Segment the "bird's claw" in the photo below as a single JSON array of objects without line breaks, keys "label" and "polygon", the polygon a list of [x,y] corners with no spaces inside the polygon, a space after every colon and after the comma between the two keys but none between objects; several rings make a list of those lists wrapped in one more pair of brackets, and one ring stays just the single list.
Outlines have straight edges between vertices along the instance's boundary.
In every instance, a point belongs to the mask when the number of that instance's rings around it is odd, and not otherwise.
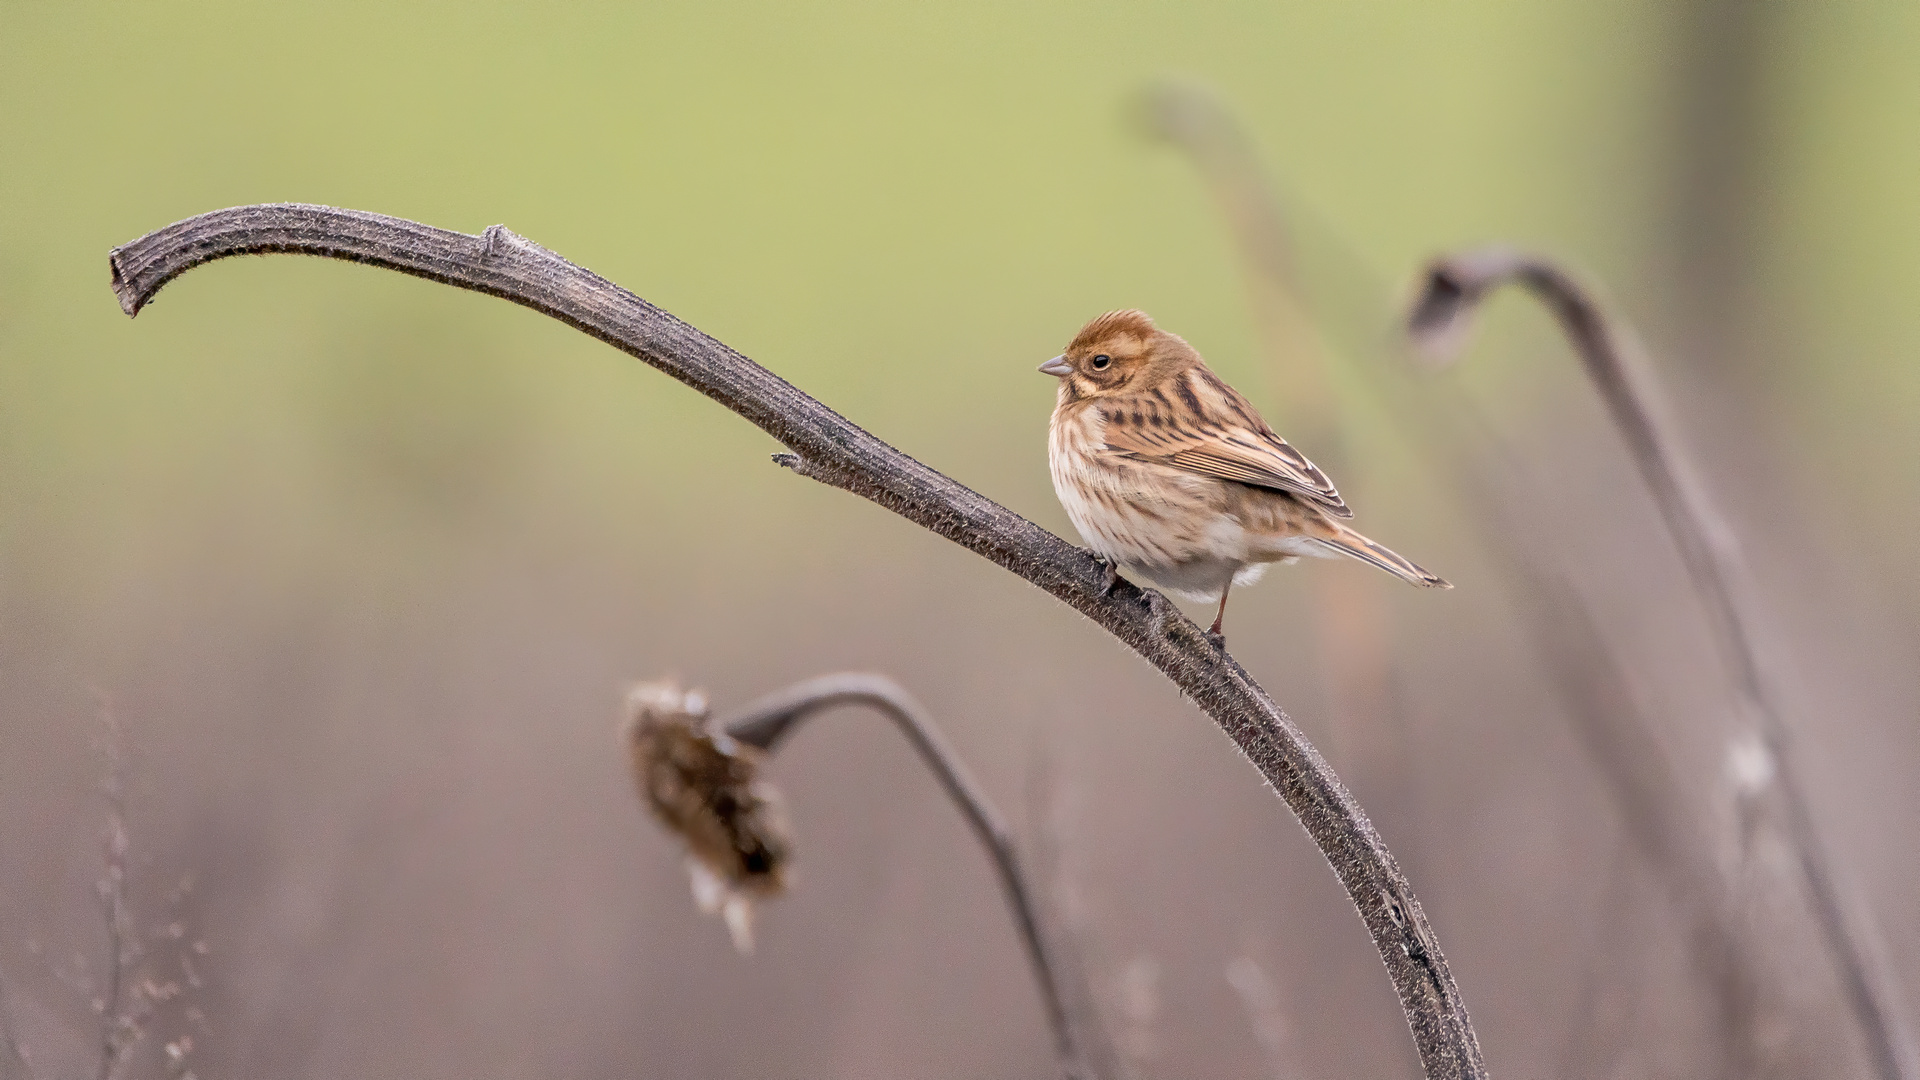
[{"label": "bird's claw", "polygon": [[1102,598],[1110,597],[1120,580],[1117,564],[1098,555],[1093,555],[1094,559],[1101,569],[1102,579],[1099,594]]},{"label": "bird's claw", "polygon": [[1171,605],[1157,589],[1143,587],[1139,591],[1139,602],[1148,612],[1153,633],[1157,636],[1164,635],[1166,631],[1166,619]]}]

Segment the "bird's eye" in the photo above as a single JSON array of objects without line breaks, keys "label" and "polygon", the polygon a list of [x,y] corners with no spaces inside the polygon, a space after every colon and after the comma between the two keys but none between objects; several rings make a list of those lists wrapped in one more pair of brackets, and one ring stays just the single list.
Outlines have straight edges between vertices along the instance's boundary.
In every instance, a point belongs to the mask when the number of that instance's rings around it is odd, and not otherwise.
[{"label": "bird's eye", "polygon": [[1091,361],[1091,366],[1096,370],[1103,370],[1110,366],[1111,362],[1111,357],[1105,354],[1101,354],[1093,357]]}]

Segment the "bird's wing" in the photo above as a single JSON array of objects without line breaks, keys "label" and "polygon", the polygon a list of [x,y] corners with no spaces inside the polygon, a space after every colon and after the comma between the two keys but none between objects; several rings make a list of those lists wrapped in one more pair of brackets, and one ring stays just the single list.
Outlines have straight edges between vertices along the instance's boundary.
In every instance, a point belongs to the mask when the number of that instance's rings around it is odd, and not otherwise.
[{"label": "bird's wing", "polygon": [[1106,448],[1134,460],[1154,462],[1197,474],[1287,493],[1342,519],[1352,514],[1329,479],[1312,462],[1273,431],[1242,396],[1202,367],[1172,377],[1156,388],[1101,403]]}]

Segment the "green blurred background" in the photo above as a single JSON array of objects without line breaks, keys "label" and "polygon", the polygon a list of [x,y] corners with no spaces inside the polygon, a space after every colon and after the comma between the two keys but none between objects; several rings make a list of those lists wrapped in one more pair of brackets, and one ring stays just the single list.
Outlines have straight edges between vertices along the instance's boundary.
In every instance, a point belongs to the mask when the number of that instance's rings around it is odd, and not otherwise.
[{"label": "green blurred background", "polygon": [[[107,288],[107,249],[197,211],[296,200],[382,212],[472,233],[499,221],[712,333],[917,458],[1069,537],[1043,461],[1052,383],[1032,370],[1098,311],[1136,305],[1190,340],[1272,417],[1286,414],[1288,388],[1264,355],[1234,243],[1190,165],[1131,119],[1142,88],[1172,75],[1212,87],[1249,128],[1267,163],[1390,290],[1436,251],[1497,238],[1553,252],[1592,275],[1638,324],[1762,570],[1804,700],[1830,705],[1812,769],[1905,971],[1920,968],[1912,867],[1864,854],[1913,838],[1920,574],[1908,552],[1920,515],[1920,7],[1895,3],[633,4],[0,4],[0,918],[0,969],[31,969],[24,940],[86,940],[98,763],[87,752],[97,691],[110,698],[139,753],[138,823],[158,876],[194,869],[215,968],[202,1070],[213,1075],[1003,1075],[1046,1068],[1046,1039],[988,878],[907,754],[850,716],[781,759],[809,852],[801,894],[771,912],[762,956],[741,963],[691,911],[670,849],[632,805],[613,736],[624,681],[675,672],[728,703],[835,666],[888,670],[922,695],[1031,835],[1036,775],[1054,776],[1107,973],[1157,985],[1138,1058],[1151,1076],[1254,1075],[1260,1049],[1238,1020],[1219,965],[1245,954],[1281,973],[1308,1075],[1408,1075],[1413,1057],[1370,946],[1298,829],[1191,707],[1073,614],[953,546],[769,464],[773,442],[696,394],[577,332],[496,301],[361,267],[277,257],[219,262],[170,285],[136,323]],[[1415,875],[1500,1074],[1554,1071],[1586,1006],[1566,972],[1605,951],[1598,889],[1620,876],[1618,842],[1496,599],[1413,450],[1414,465],[1341,478],[1371,532],[1463,585],[1446,599],[1392,595],[1413,726],[1382,737],[1330,728],[1302,581],[1359,567],[1282,572],[1235,603],[1234,651],[1329,749]],[[1544,320],[1515,302],[1483,334],[1481,390],[1545,462],[1587,463],[1607,436]],[[1698,683],[1713,654],[1657,605],[1620,613],[1618,636],[1649,647],[1649,698],[1676,715],[1725,703]],[[57,1046],[81,1023],[15,977],[23,1024]],[[1625,466],[1614,460],[1585,501],[1651,526]],[[1693,1039],[1677,1005],[1639,1051],[1669,1064]],[[1662,540],[1649,541],[1645,583],[1678,580]],[[1644,936],[1674,932],[1643,896]]]}]

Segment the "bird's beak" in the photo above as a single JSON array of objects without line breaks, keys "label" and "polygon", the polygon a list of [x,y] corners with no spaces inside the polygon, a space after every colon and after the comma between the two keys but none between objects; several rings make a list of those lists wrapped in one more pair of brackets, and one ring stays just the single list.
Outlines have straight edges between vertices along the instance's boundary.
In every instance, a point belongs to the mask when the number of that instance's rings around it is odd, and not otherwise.
[{"label": "bird's beak", "polygon": [[1054,357],[1038,367],[1039,372],[1057,377],[1064,377],[1071,373],[1071,368],[1064,355]]}]

